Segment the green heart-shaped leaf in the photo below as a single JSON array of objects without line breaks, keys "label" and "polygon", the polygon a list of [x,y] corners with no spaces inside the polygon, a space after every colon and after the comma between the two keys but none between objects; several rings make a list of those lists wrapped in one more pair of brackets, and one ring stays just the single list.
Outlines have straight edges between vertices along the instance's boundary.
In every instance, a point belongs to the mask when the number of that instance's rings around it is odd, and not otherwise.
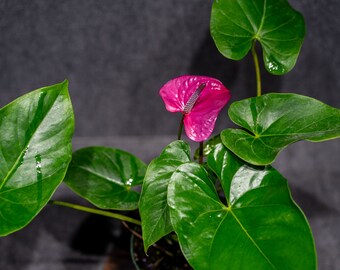
[{"label": "green heart-shaped leaf", "polygon": [[[229,205],[224,205],[219,198],[212,183],[203,167],[194,163],[185,164],[179,167],[171,178],[168,189],[168,198],[171,220],[178,237],[183,252],[191,266],[197,270],[210,270],[229,269],[233,270],[246,269],[253,269],[312,270],[316,270],[316,259],[314,243],[310,228],[303,214],[293,201],[286,181],[275,169],[268,167],[263,169],[250,167],[239,160],[234,160],[235,157],[220,145],[216,149],[208,159],[208,163],[221,179],[223,187],[229,187],[229,192],[225,194]],[[232,168],[231,172],[227,172],[230,164]]]},{"label": "green heart-shaped leaf", "polygon": [[168,145],[163,151],[160,156],[152,161],[148,167],[143,184],[141,197],[140,200],[140,212],[142,224],[143,239],[145,251],[153,244],[161,238],[173,231],[173,229],[170,221],[169,210],[167,204],[167,189],[169,180],[176,169],[181,165],[190,161],[190,148],[188,144],[183,141],[175,141]]},{"label": "green heart-shaped leaf", "polygon": [[219,51],[226,57],[235,60],[240,60],[248,53],[251,48],[254,41],[257,40],[261,43],[263,50],[263,57],[266,68],[270,73],[280,75],[288,72],[294,67],[305,35],[305,26],[303,16],[297,11],[290,6],[287,0],[259,0],[255,1],[243,0],[215,0],[212,8],[210,28],[211,26],[211,34]]},{"label": "green heart-shaped leaf", "polygon": [[68,91],[68,81],[59,84],[39,89],[21,97],[4,107],[0,111],[0,236],[6,235],[24,227],[35,217],[46,204],[63,179],[72,154],[71,140],[74,128],[74,120],[73,111]]},{"label": "green heart-shaped leaf", "polygon": [[232,121],[245,129],[227,129],[221,132],[221,138],[223,143],[233,152],[238,156],[248,162],[255,165],[264,165],[272,163],[280,151],[288,145],[299,140],[306,140],[317,142],[336,138],[340,137],[340,110],[329,106],[319,101],[309,97],[293,94],[268,94],[260,97],[247,99],[235,102],[231,105],[228,113]]},{"label": "green heart-shaped leaf", "polygon": [[120,150],[103,147],[87,147],[74,152],[71,162],[64,181],[76,193],[98,207],[104,209],[130,210],[137,209],[140,193],[136,191],[131,188],[142,184],[146,169],[146,165],[140,160],[134,156],[126,152]]}]

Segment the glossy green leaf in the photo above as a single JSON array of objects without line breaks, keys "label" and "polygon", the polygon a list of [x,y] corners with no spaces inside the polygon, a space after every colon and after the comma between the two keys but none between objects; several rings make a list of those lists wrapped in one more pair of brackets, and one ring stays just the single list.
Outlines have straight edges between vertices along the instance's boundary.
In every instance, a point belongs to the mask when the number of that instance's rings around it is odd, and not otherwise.
[{"label": "glossy green leaf", "polygon": [[[219,144],[208,159],[208,163],[221,179],[223,187],[230,190],[226,194],[228,205],[222,203],[204,168],[198,164],[190,163],[180,166],[173,175],[170,181],[168,189],[168,198],[171,220],[178,237],[182,250],[188,261],[195,270],[218,270],[222,269],[239,270],[243,269],[316,270],[316,256],[314,243],[310,228],[305,217],[292,199],[286,180],[274,169],[270,167],[262,168],[249,167]],[[232,171],[227,172],[230,166]]]},{"label": "glossy green leaf", "polygon": [[235,60],[239,60],[246,56],[255,40],[259,41],[263,49],[263,57],[266,68],[271,74],[281,75],[291,70],[295,65],[305,34],[305,26],[303,16],[297,11],[290,6],[287,0],[259,0],[255,1],[243,0],[215,0],[212,8],[210,28],[211,26],[211,34],[219,51],[226,57]]},{"label": "glossy green leaf", "polygon": [[148,167],[143,184],[140,202],[140,212],[142,223],[143,238],[145,251],[153,244],[161,238],[173,231],[169,215],[169,210],[167,204],[167,191],[168,183],[173,173],[177,168],[179,166],[190,161],[190,148],[188,144],[183,141],[175,141],[168,145],[163,151],[160,156],[152,161]]},{"label": "glossy green leaf", "polygon": [[[221,143],[221,141],[220,134],[214,136],[205,142],[204,141],[203,148],[203,156],[208,156],[209,154],[214,148],[217,144]],[[197,148],[194,154],[194,159],[197,160],[199,159],[199,154],[200,148]]]},{"label": "glossy green leaf", "polygon": [[300,140],[308,140],[314,142],[328,140],[340,137],[340,110],[329,106],[319,101],[312,98],[295,94],[269,94],[259,97],[247,99],[241,101],[235,102],[230,106],[229,113],[231,120],[244,129],[227,129],[221,132],[221,136],[222,142],[233,152],[238,156],[246,161],[255,165],[264,165],[272,163],[280,151],[290,144]]},{"label": "glossy green leaf", "polygon": [[120,150],[103,147],[87,147],[74,152],[71,162],[64,181],[76,193],[98,207],[104,209],[130,210],[137,209],[140,193],[133,189],[134,186],[141,185],[146,171],[146,165],[140,160],[129,153]]},{"label": "glossy green leaf", "polygon": [[0,111],[0,235],[4,236],[20,229],[27,225],[39,212],[46,204],[62,180],[66,172],[72,153],[71,140],[74,128],[74,120],[73,111],[68,91],[68,82],[66,82],[36,90],[21,97],[4,107]]},{"label": "glossy green leaf", "polygon": [[230,152],[226,150],[225,146],[221,143],[216,144],[214,148],[209,154],[207,158],[207,163],[209,168],[214,172],[218,179],[226,179],[220,182],[225,194],[230,194],[230,187],[231,181],[237,171],[244,165],[244,161],[241,160],[234,155]]}]

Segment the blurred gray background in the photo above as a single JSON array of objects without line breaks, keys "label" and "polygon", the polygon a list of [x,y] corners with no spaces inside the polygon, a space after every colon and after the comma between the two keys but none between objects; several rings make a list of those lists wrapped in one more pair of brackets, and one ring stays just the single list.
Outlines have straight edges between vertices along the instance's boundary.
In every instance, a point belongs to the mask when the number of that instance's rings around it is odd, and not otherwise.
[{"label": "blurred gray background", "polygon": [[[31,90],[60,82],[67,78],[76,118],[74,149],[90,145],[103,145],[120,148],[131,152],[147,162],[156,157],[164,146],[176,137],[179,115],[168,114],[158,93],[161,86],[173,77],[186,74],[208,75],[220,79],[232,92],[232,101],[256,95],[255,76],[251,57],[238,62],[223,58],[216,49],[209,33],[211,0],[165,0],[159,1],[145,0],[0,0],[0,107]],[[36,269],[66,270],[73,269],[132,269],[132,264],[128,262],[128,242],[118,222],[54,206],[47,206],[28,227],[0,240],[0,268],[5,270]],[[340,140],[316,144],[301,142],[283,151],[275,165],[289,181],[295,199],[307,215],[315,237],[319,260],[319,269],[332,270],[340,268]],[[319,1],[313,0],[290,0],[289,2],[305,16],[307,27],[307,36],[296,66],[290,73],[284,76],[272,76],[262,71],[264,92],[295,92],[316,98],[332,106],[340,108],[340,59],[339,54],[340,28],[340,2],[336,0]],[[53,197],[62,200],[85,204],[63,185]],[[215,133],[230,125],[225,108],[218,120]]]}]

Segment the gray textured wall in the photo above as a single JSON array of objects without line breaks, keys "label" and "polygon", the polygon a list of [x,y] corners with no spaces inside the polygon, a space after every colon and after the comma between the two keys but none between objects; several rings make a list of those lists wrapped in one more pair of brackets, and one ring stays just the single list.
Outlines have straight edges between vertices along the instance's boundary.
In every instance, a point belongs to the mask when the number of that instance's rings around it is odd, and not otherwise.
[{"label": "gray textured wall", "polygon": [[[171,134],[176,132],[178,119],[166,112],[158,94],[159,88],[171,78],[184,74],[204,74],[217,77],[233,92],[233,100],[251,96],[255,93],[253,66],[250,58],[237,62],[225,59],[218,53],[209,35],[209,22],[211,1],[201,0],[182,1],[178,0],[149,1],[122,0],[58,0],[0,0],[0,82],[1,106],[30,90],[56,83],[68,78],[77,121],[75,136],[104,136],[129,135]],[[264,92],[297,92],[312,96],[335,106],[340,106],[339,89],[340,82],[338,78],[340,63],[339,51],[337,47],[340,34],[339,11],[340,4],[336,0],[320,1],[295,1],[290,2],[305,14],[307,25],[307,37],[297,64],[291,73],[283,77],[271,76],[264,73]],[[225,113],[219,120],[219,129],[223,128],[227,122]]]},{"label": "gray textured wall", "polygon": [[[169,115],[158,95],[159,88],[171,78],[187,73],[213,76],[221,80],[233,93],[232,99],[236,100],[255,95],[255,86],[253,64],[249,57],[239,62],[224,59],[217,51],[209,35],[209,21],[211,1],[201,0],[165,0],[159,1],[143,0],[0,0],[0,106],[31,90],[68,79],[76,117],[75,147],[94,144],[101,144],[119,147],[137,154],[148,162],[176,134],[179,116]],[[340,269],[339,249],[340,245],[340,141],[333,141],[320,144],[299,143],[283,152],[276,164],[291,183],[294,196],[309,218],[316,239],[320,269]],[[1,259],[0,269],[100,269],[108,254],[115,250],[105,242],[105,236],[89,231],[104,250],[86,253],[75,244],[80,231],[85,226],[92,226],[92,216],[63,209],[47,207],[33,223],[20,232],[0,240]],[[340,34],[340,2],[336,0],[319,1],[315,0],[293,0],[289,2],[304,14],[307,25],[307,36],[296,66],[290,73],[284,76],[273,76],[263,73],[263,92],[294,92],[311,96],[339,108],[340,104],[340,60],[338,47]],[[229,122],[225,110],[218,120],[217,130],[224,129]],[[74,196],[63,187],[56,196],[66,200],[74,200]],[[110,227],[107,221],[96,219],[96,226]],[[110,228],[105,230],[109,235],[114,236]]]}]

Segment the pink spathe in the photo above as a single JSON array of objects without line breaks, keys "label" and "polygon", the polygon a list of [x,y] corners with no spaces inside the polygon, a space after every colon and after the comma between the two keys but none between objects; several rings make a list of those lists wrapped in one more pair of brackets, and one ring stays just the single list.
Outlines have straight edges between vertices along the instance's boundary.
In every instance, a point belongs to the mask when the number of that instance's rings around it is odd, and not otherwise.
[{"label": "pink spathe", "polygon": [[[219,113],[229,100],[231,96],[230,91],[218,80],[210,77],[202,76],[181,76],[167,82],[160,90],[160,94],[165,104],[167,110],[171,112],[181,112],[184,116],[184,126],[187,136],[192,140],[198,142],[206,140],[211,134],[214,128],[217,117]],[[192,102],[195,91],[202,87],[202,84],[204,87],[199,94],[198,98],[194,103],[190,111],[185,111],[185,106],[188,105],[188,101]]]}]

